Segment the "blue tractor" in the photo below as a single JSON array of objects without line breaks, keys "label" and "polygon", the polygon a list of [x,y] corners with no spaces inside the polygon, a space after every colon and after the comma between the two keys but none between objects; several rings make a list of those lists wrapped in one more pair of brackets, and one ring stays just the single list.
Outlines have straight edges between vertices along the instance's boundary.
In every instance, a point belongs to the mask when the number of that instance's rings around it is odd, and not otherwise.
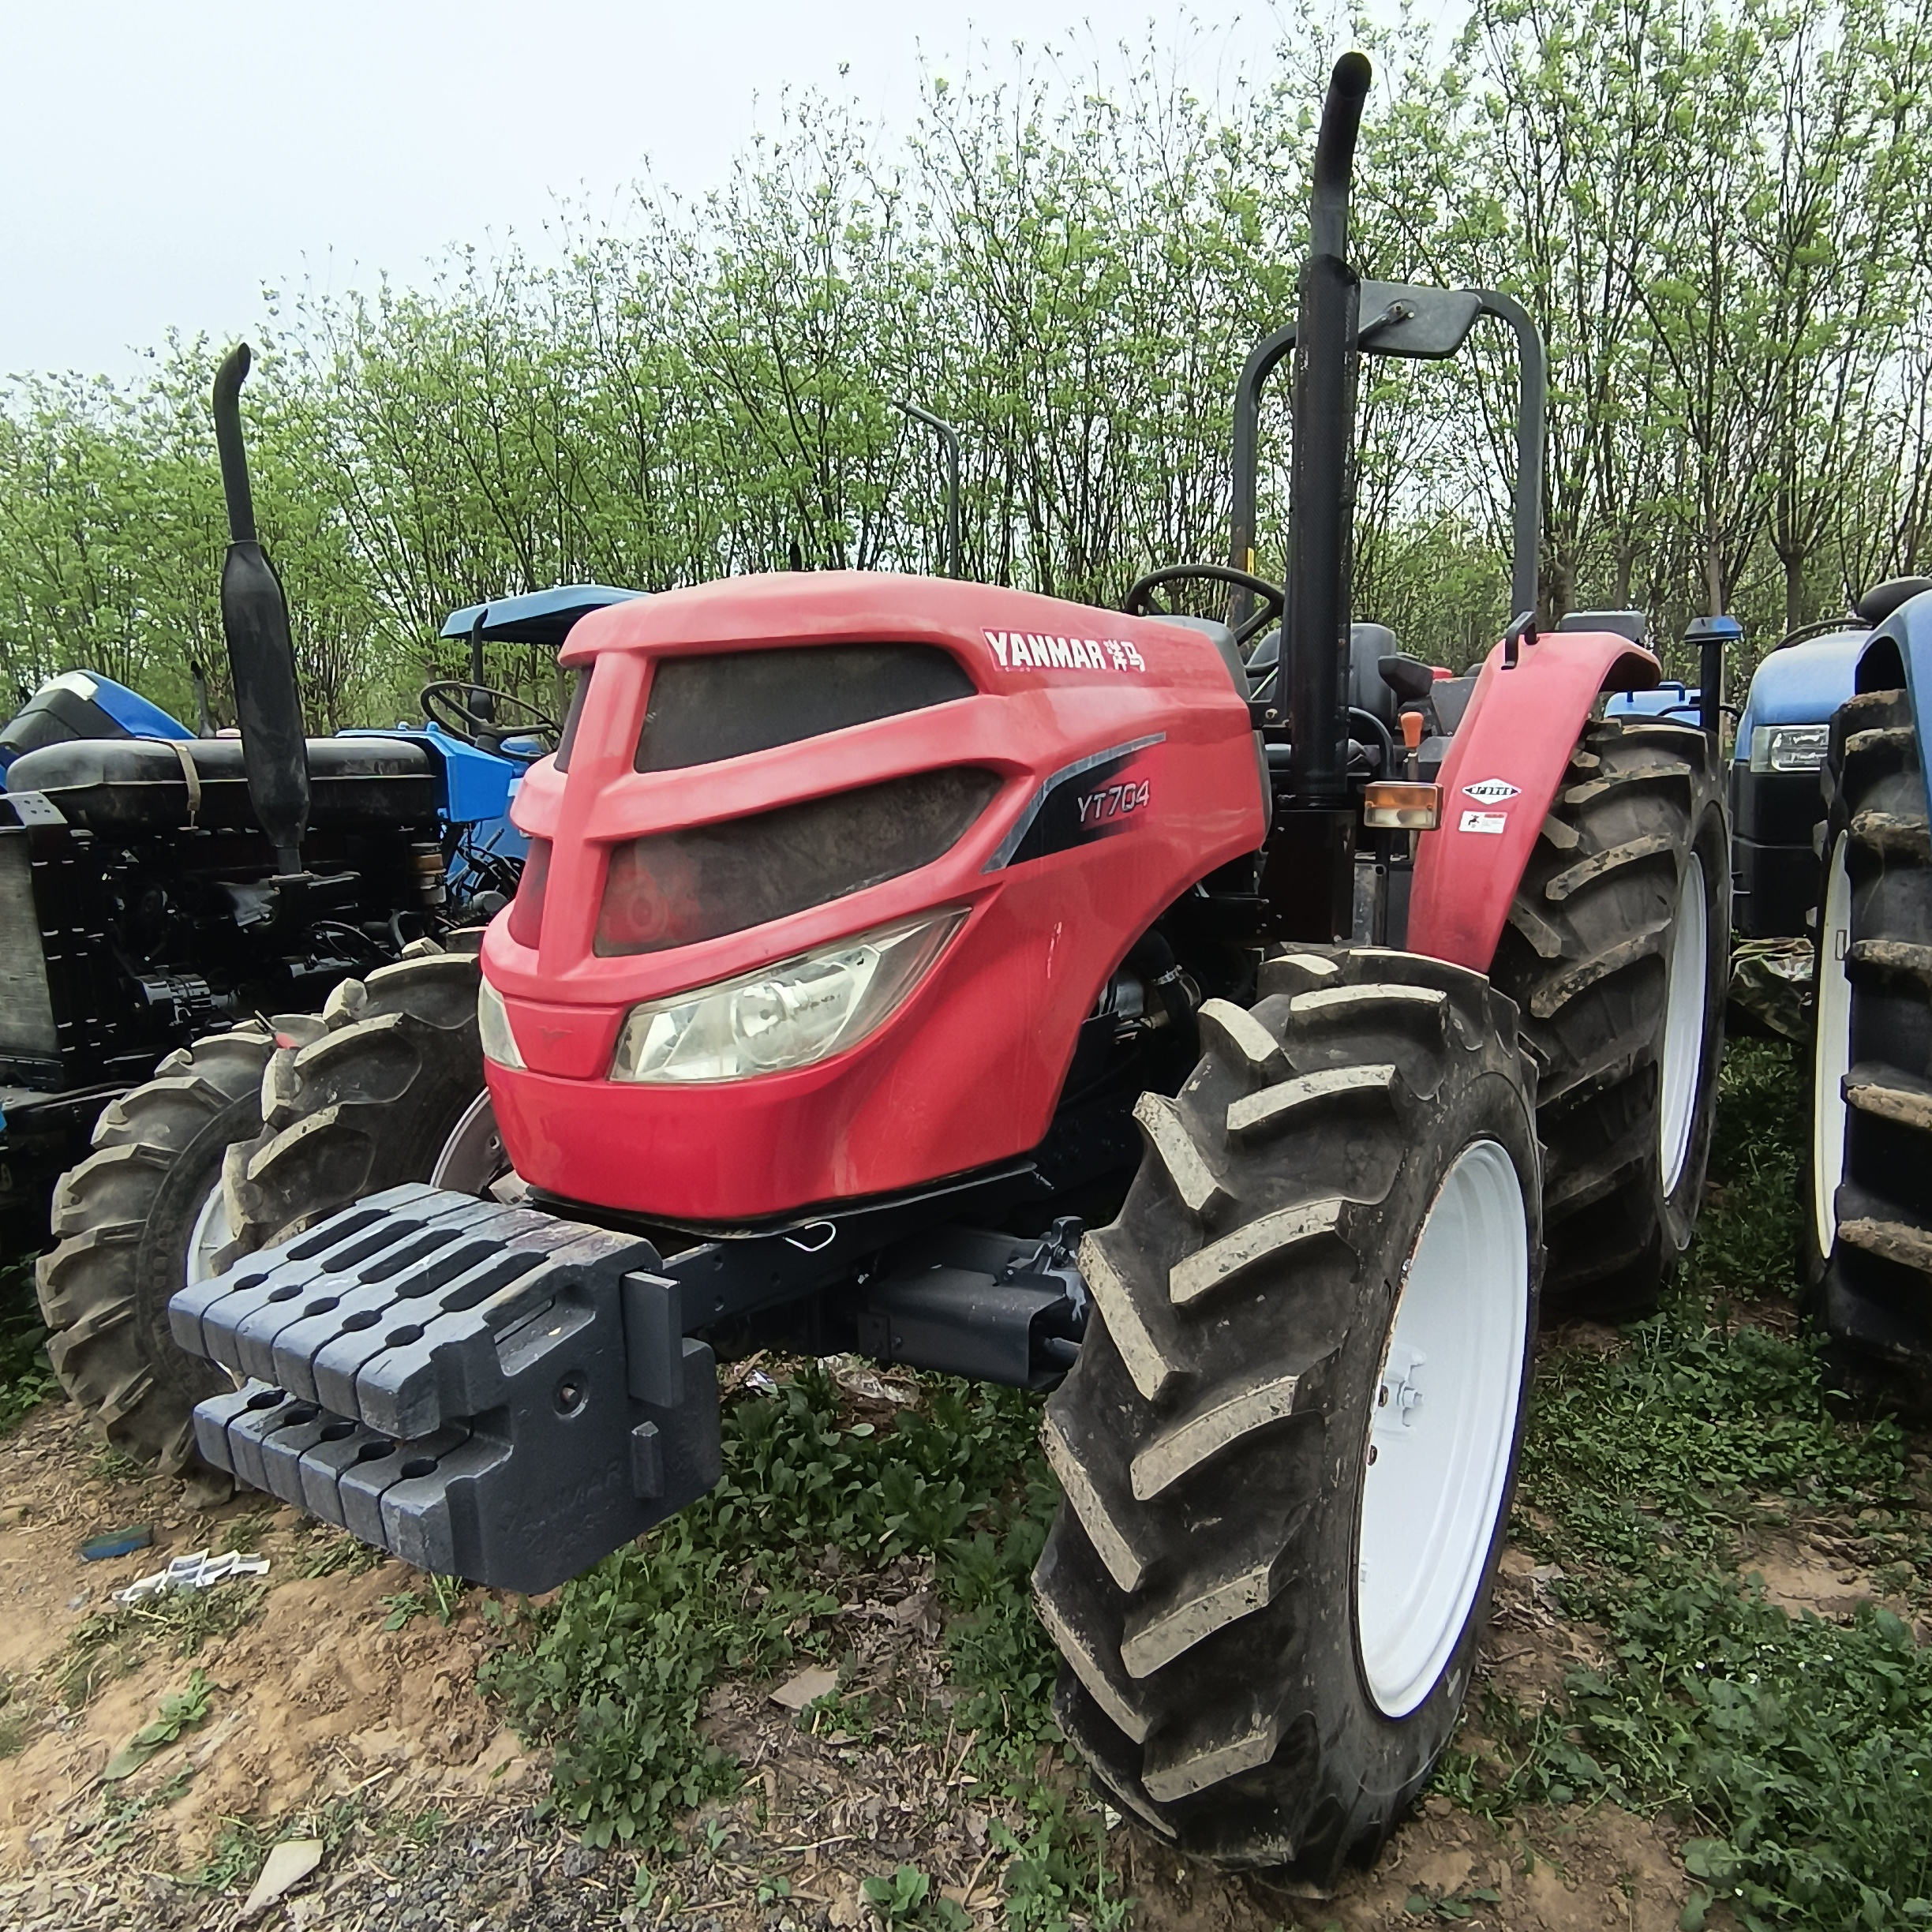
[{"label": "blue tractor", "polygon": [[[1802,627],[1784,638],[1760,661],[1737,719],[1728,782],[1733,834],[1733,950],[1730,1032],[1803,1040],[1808,1038],[1814,915],[1820,900],[1817,826],[1833,715],[1854,692],[1856,667],[1876,627],[1928,582],[1904,578],[1880,584],[1863,595],[1854,611]],[[1607,707],[1612,717],[1702,715],[1700,687],[1667,681],[1650,691],[1618,695]],[[1734,620],[1697,620],[1687,641],[1718,654],[1742,633]],[[1704,681],[1717,687],[1709,656]]]},{"label": "blue tractor", "polygon": [[0,1204],[15,1251],[43,1245],[50,1189],[54,1247],[37,1270],[50,1356],[68,1391],[125,1453],[174,1467],[187,1460],[193,1368],[167,1342],[166,1298],[230,1245],[229,1151],[260,1132],[263,1077],[278,1045],[320,1039],[352,1000],[358,1017],[394,1009],[401,1036],[425,1023],[474,1030],[473,972],[465,950],[515,889],[524,846],[506,814],[523,771],[555,744],[562,726],[485,683],[483,648],[495,641],[559,643],[579,616],[637,592],[580,585],[459,612],[444,630],[470,640],[470,676],[426,687],[424,723],[314,739],[304,736],[284,597],[256,536],[238,417],[244,348],[224,363],[215,399],[232,537],[223,574],[222,606],[240,732],[200,736],[121,684],[72,671],[33,693],[0,736]]},{"label": "blue tractor", "polygon": [[[1932,802],[1926,781],[1932,766],[1932,579],[1905,577],[1874,586],[1848,615],[1809,626],[1784,639],[1759,664],[1739,720],[1730,777],[1734,831],[1734,1015],[1804,1044],[1809,1095],[1800,1225],[1803,1312],[1823,1341],[1832,1384],[1859,1407],[1891,1407],[1920,1422],[1932,1417]],[[1696,709],[1699,692],[1677,686],[1613,700],[1612,709]]]},{"label": "blue tractor", "polygon": [[1887,586],[1884,608],[1868,597],[1863,611],[1873,621],[1850,653],[1850,695],[1832,713],[1821,747],[1823,822],[1818,829],[1814,1005],[1803,1223],[1807,1313],[1825,1338],[1829,1369],[1839,1391],[1859,1402],[1897,1408],[1919,1421],[1932,1413],[1932,806],[1926,785],[1932,757],[1932,582]]}]

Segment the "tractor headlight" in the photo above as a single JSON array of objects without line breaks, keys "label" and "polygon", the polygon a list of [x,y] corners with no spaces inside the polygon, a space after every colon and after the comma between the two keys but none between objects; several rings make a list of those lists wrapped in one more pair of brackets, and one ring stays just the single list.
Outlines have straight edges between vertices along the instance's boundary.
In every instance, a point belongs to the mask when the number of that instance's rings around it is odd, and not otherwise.
[{"label": "tractor headlight", "polygon": [[1760,725],[1752,729],[1748,768],[1753,772],[1786,773],[1814,772],[1822,769],[1828,756],[1829,724]]},{"label": "tractor headlight", "polygon": [[965,908],[953,908],[873,930],[729,980],[635,1006],[629,1012],[617,1042],[609,1077],[623,1082],[661,1083],[728,1080],[810,1065],[864,1039],[895,1009],[929,968],[967,915]]},{"label": "tractor headlight", "polygon": [[477,1002],[480,1042],[484,1057],[500,1065],[519,1070],[526,1065],[514,1037],[501,996],[486,979],[480,981]]}]

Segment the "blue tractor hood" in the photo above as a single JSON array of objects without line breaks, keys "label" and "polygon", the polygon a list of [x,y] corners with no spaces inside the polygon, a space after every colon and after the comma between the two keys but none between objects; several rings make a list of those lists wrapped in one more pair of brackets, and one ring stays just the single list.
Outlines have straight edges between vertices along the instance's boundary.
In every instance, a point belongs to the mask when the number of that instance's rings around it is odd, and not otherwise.
[{"label": "blue tractor hood", "polygon": [[189,740],[195,736],[185,725],[132,689],[99,674],[77,668],[43,683],[0,731],[0,788],[4,788],[5,773],[17,756],[44,746],[78,739],[142,738]]},{"label": "blue tractor hood", "polygon": [[1825,723],[1852,693],[1856,667],[1871,634],[1855,620],[1847,619],[1845,627],[1772,652],[1762,661],[1753,679],[1737,731],[1735,757],[1748,758],[1752,730],[1763,725]]}]

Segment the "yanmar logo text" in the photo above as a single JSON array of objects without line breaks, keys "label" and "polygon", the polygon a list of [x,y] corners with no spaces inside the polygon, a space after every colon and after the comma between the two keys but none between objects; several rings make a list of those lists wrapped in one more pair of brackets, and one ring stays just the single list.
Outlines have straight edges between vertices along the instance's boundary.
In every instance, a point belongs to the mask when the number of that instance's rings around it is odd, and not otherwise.
[{"label": "yanmar logo text", "polygon": [[986,630],[983,634],[1001,668],[1058,668],[1144,672],[1147,665],[1135,645],[1124,641],[1084,639]]}]

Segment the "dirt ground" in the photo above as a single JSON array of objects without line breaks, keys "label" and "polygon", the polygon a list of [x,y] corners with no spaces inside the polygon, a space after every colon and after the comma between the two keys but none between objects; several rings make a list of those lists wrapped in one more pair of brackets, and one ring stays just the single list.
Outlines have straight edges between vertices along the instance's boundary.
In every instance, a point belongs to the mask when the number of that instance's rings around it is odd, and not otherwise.
[{"label": "dirt ground", "polygon": [[[959,1739],[878,1750],[836,1733],[814,1737],[759,1683],[726,1682],[711,1694],[706,1728],[747,1766],[743,1792],[698,1822],[694,1855],[640,1885],[635,1856],[591,1851],[534,1814],[547,1787],[548,1761],[500,1726],[475,1689],[475,1672],[509,1605],[472,1591],[442,1623],[415,1575],[253,1494],[199,1508],[179,1481],[148,1478],[102,1452],[69,1407],[48,1404],[0,1446],[0,1712],[17,1748],[0,1759],[0,1926],[215,1929],[244,1923],[242,1894],[265,1842],[298,1816],[326,1846],[319,1868],[249,1923],[268,1927],[478,1932],[492,1926],[652,1926],[781,1932],[871,1925],[862,1880],[915,1863],[984,1927],[1001,1924],[998,1862]],[[1669,1827],[1608,1809],[1526,1817],[1501,1830],[1434,1797],[1399,1833],[1380,1864],[1318,1902],[1181,1866],[1160,1841],[1110,1816],[1108,1865],[1148,1932],[1263,1932],[1279,1926],[1347,1931],[1446,1922],[1518,1932],[1628,1932],[1675,1926],[1687,1891]],[[1589,1631],[1565,1624],[1530,1559],[1509,1552],[1482,1669],[1520,1702],[1534,1702],[1594,1654]],[[939,1687],[938,1622],[919,1566],[906,1562],[856,1585],[850,1649],[865,1673]],[[266,1579],[219,1585],[189,1613],[101,1617],[112,1591],[183,1551],[236,1546],[271,1558]],[[1840,1608],[1859,1581],[1799,1537],[1765,1567],[1781,1601]],[[208,1713],[129,1776],[103,1782],[110,1759],[200,1670]],[[77,1555],[87,1535],[152,1522],[154,1548],[91,1564]]]}]

